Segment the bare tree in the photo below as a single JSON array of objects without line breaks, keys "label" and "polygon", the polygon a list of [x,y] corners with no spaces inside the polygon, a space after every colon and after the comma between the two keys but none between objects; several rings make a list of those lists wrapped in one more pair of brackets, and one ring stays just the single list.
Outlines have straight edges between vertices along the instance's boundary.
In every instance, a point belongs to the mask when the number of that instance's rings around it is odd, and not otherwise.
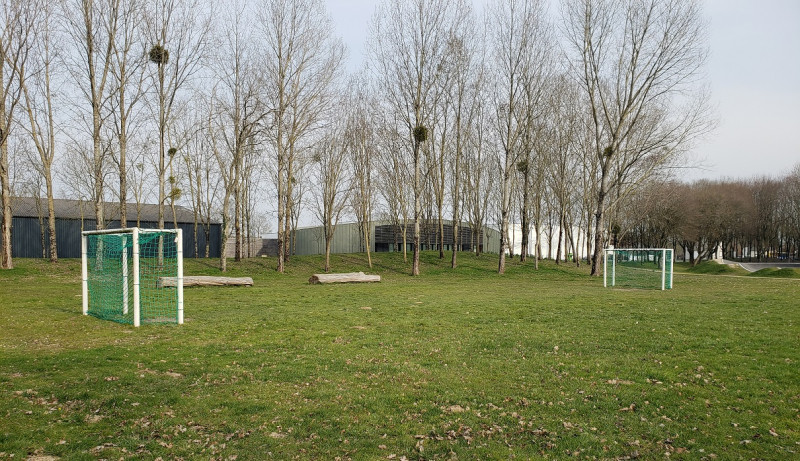
[{"label": "bare tree", "polygon": [[202,121],[197,118],[188,116],[189,105],[181,105],[181,111],[176,117],[175,121],[170,125],[169,138],[171,147],[168,151],[168,160],[167,164],[169,189],[167,195],[173,219],[173,228],[178,229],[178,222],[176,210],[176,204],[183,196],[186,183],[185,173],[183,169],[186,165],[183,159],[192,140],[195,131],[202,127]]},{"label": "bare tree", "polygon": [[[444,224],[445,208],[449,192],[454,214],[458,214],[459,192],[456,187],[460,184],[461,164],[466,127],[464,119],[467,115],[467,94],[475,77],[473,63],[475,50],[474,43],[470,38],[475,34],[475,24],[471,8],[467,5],[462,5],[458,11],[458,15],[452,18],[446,37],[446,43],[442,59],[439,65],[439,89],[434,94],[431,115],[431,142],[426,145],[427,169],[425,176],[436,208],[437,236],[436,247],[438,247],[440,259],[444,258],[445,242]],[[454,218],[453,223],[454,239],[458,234],[458,225]],[[457,245],[453,239],[453,245]]]},{"label": "bare tree", "polygon": [[[94,168],[92,142],[83,139],[69,141],[64,148],[64,154],[57,159],[58,167],[56,173],[56,177],[66,188],[67,195],[81,201],[81,206],[90,207],[94,210],[94,200],[97,195],[97,190],[100,184],[96,179]],[[100,174],[101,182],[104,182],[106,177],[113,173],[109,164],[105,162]],[[110,138],[106,138],[101,148],[106,156],[111,144]],[[81,208],[82,220],[85,216],[85,212],[90,210]]]},{"label": "bare tree", "polygon": [[222,13],[222,27],[226,33],[214,57],[214,71],[220,83],[215,94],[217,102],[216,106],[221,110],[218,116],[218,127],[232,163],[233,170],[229,185],[234,200],[233,227],[235,241],[234,256],[236,261],[241,260],[243,245],[243,231],[247,207],[247,189],[253,169],[245,168],[246,162],[254,163],[253,157],[258,153],[256,144],[268,113],[264,99],[263,86],[256,49],[252,45],[255,38],[253,15],[245,3],[233,2]]},{"label": "bare tree", "polygon": [[36,6],[31,2],[4,0],[0,5],[0,67],[0,201],[2,205],[2,222],[0,226],[1,242],[0,269],[13,269],[11,234],[12,230],[11,181],[9,155],[9,137],[15,122],[14,113],[21,99],[26,66],[34,32]]},{"label": "bare tree", "polygon": [[[436,210],[436,238],[435,247],[438,247],[440,260],[444,258],[444,209],[447,192],[447,184],[449,173],[449,165],[452,155],[450,144],[452,116],[449,112],[451,102],[445,96],[451,85],[451,80],[454,76],[449,70],[447,59],[442,59],[441,70],[440,87],[436,93],[430,114],[430,133],[431,141],[426,144],[423,149],[426,160],[424,176],[426,189],[424,198],[431,201]],[[427,215],[426,225],[432,228],[432,209]]]},{"label": "bare tree", "polygon": [[242,171],[242,212],[243,232],[247,235],[246,246],[242,251],[249,257],[253,257],[259,248],[252,247],[258,241],[257,237],[268,228],[265,214],[260,210],[261,198],[266,192],[263,185],[268,183],[269,176],[264,164],[263,153],[261,149],[254,148],[245,156]]},{"label": "bare tree", "polygon": [[452,243],[451,268],[457,268],[457,255],[462,244],[460,226],[463,210],[462,204],[465,203],[465,172],[470,132],[474,127],[478,111],[480,107],[481,87],[484,83],[484,68],[479,47],[480,39],[474,37],[475,22],[472,14],[467,14],[459,24],[460,28],[452,33],[448,46],[449,63],[452,76],[452,84],[448,86],[446,100],[453,118],[452,127],[452,169],[450,191],[452,206]]},{"label": "bare tree", "polygon": [[785,234],[791,237],[793,244],[789,249],[788,254],[789,258],[800,258],[800,163],[797,163],[788,175],[784,180],[785,185],[784,200],[784,212],[787,218],[786,220],[787,230]]},{"label": "bare tree", "polygon": [[546,76],[550,69],[551,35],[548,24],[544,20],[544,2],[540,0],[499,0],[489,9],[490,37],[493,59],[497,74],[495,84],[494,104],[496,112],[495,129],[502,156],[499,160],[500,182],[500,213],[501,239],[498,272],[502,274],[505,270],[505,254],[508,249],[509,219],[512,212],[512,181],[521,156],[529,157],[524,141],[526,135],[530,136],[531,123],[536,114]]},{"label": "bare tree", "polygon": [[468,131],[470,135],[467,140],[467,150],[465,160],[465,207],[472,232],[471,245],[477,257],[483,251],[481,245],[486,243],[482,240],[483,230],[487,223],[490,195],[490,191],[494,184],[493,170],[491,165],[487,138],[487,111],[485,98],[481,89],[484,85],[480,85],[477,92],[475,112],[473,122]]},{"label": "bare tree", "polygon": [[363,245],[367,255],[368,266],[372,269],[371,245],[370,238],[373,208],[373,191],[374,159],[376,152],[376,140],[374,124],[376,102],[369,91],[368,82],[362,76],[351,79],[348,98],[348,120],[345,136],[348,148],[353,182],[351,197],[352,207],[361,233]]},{"label": "bare tree", "polygon": [[448,34],[452,27],[454,14],[464,10],[464,3],[455,4],[442,0],[388,0],[378,7],[372,26],[369,54],[387,103],[390,109],[407,131],[407,143],[405,151],[411,154],[411,160],[414,166],[414,252],[412,264],[412,275],[419,275],[420,225],[422,210],[421,146],[429,138],[432,108],[441,89],[440,81],[442,77],[441,64],[445,54]]},{"label": "bare tree", "polygon": [[331,23],[320,0],[264,0],[260,15],[261,31],[265,41],[264,75],[274,121],[268,137],[274,144],[276,159],[276,181],[278,196],[278,258],[277,271],[283,272],[288,248],[287,241],[295,211],[292,200],[298,157],[309,142],[308,138],[326,116],[332,102],[331,91],[342,64],[345,48],[341,40],[333,38]]},{"label": "bare tree", "polygon": [[120,12],[120,0],[74,0],[74,4],[66,5],[66,17],[69,33],[77,46],[78,53],[74,55],[75,62],[70,68],[84,98],[91,110],[92,168],[95,216],[97,229],[105,228],[105,217],[103,208],[107,157],[109,152],[107,136],[104,132],[104,127],[108,114],[105,107],[107,98],[107,88],[113,57],[113,49],[117,34]]},{"label": "bare tree", "polygon": [[221,241],[219,268],[224,273],[227,269],[226,248],[231,229],[230,210],[230,200],[237,188],[238,177],[236,173],[236,164],[238,160],[230,156],[232,152],[220,145],[221,131],[225,128],[221,127],[217,115],[219,111],[215,108],[216,100],[215,92],[212,92],[206,111],[206,121],[205,130],[206,144],[213,154],[219,167],[219,173],[223,188],[221,216],[222,220]]},{"label": "bare tree", "polygon": [[[573,235],[575,203],[580,203],[574,193],[580,168],[580,146],[578,140],[581,120],[580,115],[581,108],[580,88],[565,75],[560,75],[553,80],[548,92],[547,106],[550,110],[547,119],[547,128],[542,150],[547,160],[542,163],[542,170],[546,172],[546,180],[556,206],[558,215],[559,239],[563,236],[568,242],[568,246],[574,244]],[[560,261],[560,254],[557,252],[556,263]],[[572,253],[577,255],[577,249],[573,248]]]},{"label": "bare tree", "polygon": [[159,150],[157,167],[158,181],[158,227],[164,229],[164,207],[168,198],[166,190],[166,175],[168,168],[168,155],[167,138],[170,126],[174,121],[176,108],[180,101],[181,92],[200,69],[205,56],[205,49],[210,32],[210,18],[214,15],[207,5],[201,4],[199,0],[184,1],[172,0],[157,0],[146,16],[148,40],[151,44],[148,54],[149,61],[156,65],[156,72],[152,76],[157,95],[157,127],[159,135]]},{"label": "bare tree", "polygon": [[[521,244],[520,261],[524,262],[530,252],[530,235],[532,222],[537,234],[537,251],[539,242],[538,238],[542,209],[542,203],[546,198],[546,173],[549,160],[545,154],[547,139],[552,134],[547,132],[547,119],[552,116],[553,108],[547,99],[553,89],[549,83],[553,65],[550,52],[540,44],[536,56],[537,66],[532,72],[525,72],[522,76],[522,96],[520,105],[521,119],[524,124],[520,157],[517,163],[520,184],[521,205],[519,209],[521,225]],[[537,252],[534,261],[537,270],[540,256]]]},{"label": "bare tree", "polygon": [[758,262],[765,258],[770,258],[778,246],[780,225],[782,218],[778,212],[780,183],[776,179],[769,177],[759,177],[750,181],[749,185],[751,190],[755,225],[754,239]]},{"label": "bare tree", "polygon": [[48,256],[49,249],[46,242],[48,233],[45,223],[45,212],[42,197],[43,182],[44,178],[37,154],[31,151],[25,150],[26,163],[29,170],[27,177],[22,182],[23,186],[22,189],[25,194],[33,198],[39,225],[40,242],[41,252],[41,258],[45,260]]},{"label": "bare tree", "polygon": [[195,258],[199,258],[198,232],[200,225],[200,216],[203,196],[202,192],[203,186],[203,165],[207,160],[202,133],[203,122],[202,118],[197,123],[199,129],[195,130],[191,135],[186,147],[186,152],[182,155],[182,159],[186,168],[187,176],[187,184],[189,192],[189,197],[192,209],[193,217],[193,225],[192,229],[194,245],[193,252]]},{"label": "bare tree", "polygon": [[378,151],[377,160],[377,167],[379,191],[386,204],[389,220],[392,224],[395,249],[399,250],[402,244],[403,261],[407,263],[407,257],[408,223],[411,211],[410,203],[413,192],[411,185],[413,177],[408,164],[401,156],[404,142],[404,137],[399,131],[397,124],[389,123],[384,120],[378,124],[378,135],[376,141]]},{"label": "bare tree", "polygon": [[626,178],[629,184],[636,184],[686,149],[691,142],[711,128],[706,94],[699,85],[701,71],[707,55],[706,30],[699,3],[690,0],[599,2],[586,0],[578,2],[564,2],[562,7],[566,35],[575,63],[574,70],[589,101],[593,133],[592,152],[599,171],[599,183],[594,203],[594,243],[591,275],[599,275],[605,234],[605,214],[615,187],[620,187],[619,178]]},{"label": "bare tree", "polygon": [[313,156],[317,203],[316,212],[322,224],[325,244],[325,272],[330,272],[330,258],[331,246],[336,227],[349,199],[351,179],[347,159],[347,145],[344,136],[345,129],[342,127],[330,126],[329,131],[317,145]]},{"label": "bare tree", "polygon": [[139,227],[141,222],[141,213],[143,206],[151,195],[150,190],[147,186],[147,178],[151,177],[146,160],[146,152],[147,148],[140,145],[135,154],[130,160],[133,167],[126,169],[128,176],[126,183],[129,184],[134,198],[136,218],[136,226]]},{"label": "bare tree", "polygon": [[127,228],[128,172],[128,151],[129,137],[132,133],[134,116],[145,91],[143,87],[145,74],[145,47],[142,24],[144,3],[140,0],[129,0],[120,3],[118,30],[113,40],[110,73],[112,80],[110,103],[112,107],[111,114],[114,123],[113,127],[117,141],[116,160],[118,168],[119,187],[118,191],[120,220],[120,227]]},{"label": "bare tree", "polygon": [[[198,232],[201,227],[204,233],[206,244],[203,253],[207,259],[210,255],[210,222],[220,182],[219,176],[211,163],[215,161],[209,147],[209,137],[203,120],[198,120],[199,129],[195,130],[187,147],[187,151],[184,155],[184,161],[186,165],[188,184],[193,213],[193,230],[195,245],[194,251],[196,259],[201,254],[198,244]],[[198,114],[202,112],[198,108]]]},{"label": "bare tree", "polygon": [[287,231],[288,240],[284,257],[287,262],[290,255],[296,254],[297,238],[297,230],[299,226],[299,219],[306,204],[306,200],[309,190],[308,181],[309,167],[312,159],[307,155],[310,149],[304,149],[303,154],[296,157],[294,164],[291,188],[293,193],[289,198],[289,208],[291,212],[287,219]]},{"label": "bare tree", "polygon": [[[56,150],[56,129],[52,90],[53,60],[57,53],[57,37],[54,42],[53,3],[40,4],[40,17],[37,23],[38,37],[35,50],[34,67],[29,69],[28,75],[22,75],[21,83],[28,120],[27,129],[38,154],[38,161],[32,163],[44,182],[47,204],[49,244],[49,257],[51,262],[58,261],[52,168]],[[39,196],[38,187],[36,197],[38,206]],[[43,251],[45,250],[43,237]]]}]

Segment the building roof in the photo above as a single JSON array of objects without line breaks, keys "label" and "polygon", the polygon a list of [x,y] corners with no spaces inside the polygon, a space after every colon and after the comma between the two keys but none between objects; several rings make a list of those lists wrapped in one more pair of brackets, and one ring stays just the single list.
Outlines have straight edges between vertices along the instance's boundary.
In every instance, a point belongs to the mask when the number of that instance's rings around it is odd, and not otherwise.
[{"label": "building roof", "polygon": [[[95,216],[94,205],[93,201],[61,199],[54,199],[54,205],[56,218],[63,219],[83,219],[93,220]],[[21,197],[12,197],[12,216],[17,217],[40,217],[40,210],[42,216],[47,216],[47,198]],[[142,204],[138,214],[141,221],[158,222],[158,205],[152,204]],[[104,216],[107,221],[120,220],[119,202],[104,202]],[[176,205],[175,209],[178,223],[194,223],[194,214],[190,209]],[[137,218],[137,205],[133,203],[127,203],[127,220],[135,222]],[[173,222],[172,209],[167,204],[164,208],[164,222]],[[2,209],[0,209],[0,215],[2,215]]]}]

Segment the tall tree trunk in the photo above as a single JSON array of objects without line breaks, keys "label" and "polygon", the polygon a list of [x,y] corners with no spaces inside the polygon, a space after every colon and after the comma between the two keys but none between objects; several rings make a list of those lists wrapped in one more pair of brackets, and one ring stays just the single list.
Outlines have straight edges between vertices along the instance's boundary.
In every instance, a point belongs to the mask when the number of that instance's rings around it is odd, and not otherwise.
[{"label": "tall tree trunk", "polygon": [[0,227],[2,255],[0,255],[0,269],[13,269],[11,233],[12,229],[12,218],[9,161],[8,148],[8,132],[11,126],[6,109],[6,100],[9,96],[6,92],[6,60],[5,49],[0,45],[0,200],[2,204],[2,221]]},{"label": "tall tree trunk", "polygon": [[592,248],[592,239],[591,226],[592,228],[591,219],[592,215],[590,210],[586,221],[585,235],[586,255],[586,260],[587,264],[591,263],[593,253]]},{"label": "tall tree trunk", "polygon": [[539,219],[537,219],[534,226],[535,226],[536,237],[535,238],[535,269],[539,270],[539,262],[542,258],[542,251],[541,228],[541,224]]},{"label": "tall tree trunk", "polygon": [[506,164],[503,170],[503,177],[501,202],[501,220],[500,241],[498,269],[498,273],[504,274],[506,262],[506,250],[508,246],[509,218],[509,213],[511,202],[510,177],[508,164],[511,156],[510,152],[506,152]]},{"label": "tall tree trunk", "polygon": [[415,139],[414,144],[414,224],[413,247],[412,276],[417,276],[420,272],[420,219],[421,215],[420,164],[420,141]]},{"label": "tall tree trunk", "polygon": [[442,259],[444,258],[444,223],[442,213],[443,215],[443,203],[438,204],[439,211],[438,214],[438,224],[437,228],[438,232],[438,239],[437,243],[439,247],[439,258]]},{"label": "tall tree trunk", "polygon": [[294,212],[294,201],[292,196],[293,192],[293,156],[294,158],[293,146],[289,146],[290,153],[287,165],[286,192],[286,200],[284,212],[284,237],[286,241],[284,248],[284,262],[289,261],[292,251],[293,238],[292,233],[292,220]]},{"label": "tall tree trunk", "polygon": [[457,254],[460,250],[461,243],[460,234],[460,201],[458,192],[460,187],[459,174],[460,176],[460,159],[461,155],[460,150],[460,134],[457,134],[456,158],[454,165],[453,210],[452,231],[453,235],[452,244],[451,269],[455,269],[457,266]]},{"label": "tall tree trunk", "polygon": [[407,218],[404,213],[403,220],[402,240],[403,246],[403,259],[404,263],[407,263]]},{"label": "tall tree trunk", "polygon": [[595,230],[592,261],[591,276],[600,276],[602,264],[603,244],[603,239],[605,223],[604,222],[604,210],[607,192],[607,170],[605,162],[601,169],[601,178],[599,186],[597,203],[595,213]]},{"label": "tall tree trunk", "polygon": [[[158,66],[159,90],[159,152],[158,175],[159,188],[158,207],[158,229],[164,229],[165,218],[164,215],[164,208],[166,199],[165,188],[165,177],[166,167],[165,163],[166,153],[165,143],[166,121],[165,102],[164,77],[164,63],[160,62]],[[163,264],[163,237],[159,237],[157,255],[157,263],[160,268]],[[222,261],[221,270],[224,271],[224,261]]]},{"label": "tall tree trunk", "polygon": [[562,245],[565,246],[562,242],[564,234],[563,223],[564,222],[563,211],[559,211],[558,233],[557,246],[555,263],[559,266],[562,254]]},{"label": "tall tree trunk", "polygon": [[521,212],[521,229],[522,233],[521,240],[521,247],[520,262],[525,262],[529,251],[529,235],[530,231],[529,210],[529,184],[528,165],[526,164],[524,173],[522,205]]},{"label": "tall tree trunk", "polygon": [[46,40],[46,54],[48,57],[48,63],[45,68],[45,83],[46,101],[48,120],[48,150],[47,155],[41,156],[47,196],[48,208],[48,223],[50,255],[50,262],[55,263],[58,261],[58,254],[56,226],[56,219],[54,207],[54,196],[52,174],[52,162],[55,155],[56,148],[55,139],[55,128],[54,113],[52,101],[51,81],[49,59],[49,31],[47,31]]},{"label": "tall tree trunk", "polygon": [[126,162],[127,148],[127,124],[125,110],[125,94],[124,85],[120,85],[119,92],[120,130],[118,134],[119,154],[119,198],[120,228],[127,228],[127,166]]},{"label": "tall tree trunk", "polygon": [[41,201],[40,192],[37,190],[35,200],[40,234],[41,258],[46,260],[48,247],[46,244],[46,231],[44,223],[45,222],[43,212]]},{"label": "tall tree trunk", "polygon": [[[200,174],[196,174],[195,180],[196,186],[196,194],[192,197],[193,207],[193,243],[194,257],[195,259],[199,258],[198,237],[198,230],[199,212],[201,205],[201,193],[200,195],[201,185]],[[189,173],[189,184],[194,184],[191,176],[191,170],[187,162],[187,170]],[[190,187],[190,191],[195,188]],[[194,201],[195,196],[198,199]]]},{"label": "tall tree trunk", "polygon": [[226,272],[227,268],[226,249],[228,239],[228,235],[230,232],[230,220],[228,219],[229,211],[230,193],[226,190],[223,200],[223,206],[222,213],[223,223],[221,241],[220,257],[219,266],[221,272]]},{"label": "tall tree trunk", "polygon": [[[279,193],[278,200],[278,215],[277,238],[277,271],[282,274],[285,270],[285,262],[284,258],[286,241],[284,227],[286,201],[285,192],[283,190],[284,184],[283,174],[279,165],[278,182],[278,189]],[[280,194],[282,190],[284,194]]]},{"label": "tall tree trunk", "polygon": [[9,183],[9,172],[7,145],[4,139],[0,147],[0,175],[3,179],[2,184],[2,194],[0,194],[0,199],[2,203],[3,214],[2,219],[2,224],[0,224],[0,232],[2,235],[2,254],[0,258],[0,268],[5,269],[13,269],[11,232],[12,226],[11,193]]},{"label": "tall tree trunk", "polygon": [[56,225],[56,220],[54,208],[53,188],[51,175],[47,174],[45,178],[47,194],[48,218],[48,230],[50,239],[49,242],[49,255],[50,261],[54,263],[58,261],[57,248]]},{"label": "tall tree trunk", "polygon": [[[234,227],[235,239],[234,260],[237,262],[241,261],[242,257],[242,221],[241,219],[242,211],[241,188],[237,186],[234,192]],[[240,173],[239,168],[235,168],[234,174],[238,178]]]},{"label": "tall tree trunk", "polygon": [[[166,122],[165,105],[164,72],[164,63],[158,63],[159,94],[159,151],[158,174],[159,189],[158,204],[158,229],[164,229],[164,208],[166,199],[165,188],[165,177],[166,167],[165,163],[166,153],[165,142]],[[159,252],[159,259],[161,258],[162,252],[160,247]]]},{"label": "tall tree trunk", "polygon": [[505,270],[506,255],[505,253],[507,245],[508,212],[503,210],[501,214],[501,228],[505,229],[500,231],[500,250],[498,268],[498,273],[503,274]]},{"label": "tall tree trunk", "polygon": [[568,231],[567,235],[570,242],[570,246],[572,253],[572,258],[576,265],[576,267],[580,267],[580,259],[578,256],[578,252],[579,244],[574,237],[573,230],[573,226],[571,222],[567,227]]},{"label": "tall tree trunk", "polygon": [[[287,244],[284,224],[285,220],[285,213],[286,203],[285,190],[281,197],[279,193],[278,204],[278,216],[277,239],[277,271],[282,274],[285,270],[285,247]],[[284,186],[283,184],[284,180],[282,177],[282,173],[279,173],[278,190],[281,191]]]},{"label": "tall tree trunk", "polygon": [[367,257],[368,263],[368,267],[372,270],[371,247],[371,225],[369,216],[364,216],[364,241]]},{"label": "tall tree trunk", "polygon": [[96,225],[96,229],[105,229],[103,194],[104,184],[103,164],[104,156],[101,144],[101,126],[100,101],[96,101],[93,105],[93,163],[94,185],[94,202]]},{"label": "tall tree trunk", "polygon": [[206,223],[208,224],[204,227],[205,241],[205,258],[210,258],[210,223]]},{"label": "tall tree trunk", "polygon": [[325,259],[324,272],[329,273],[331,268],[330,265],[331,239],[332,240],[327,229],[325,231],[326,235],[325,236]]}]

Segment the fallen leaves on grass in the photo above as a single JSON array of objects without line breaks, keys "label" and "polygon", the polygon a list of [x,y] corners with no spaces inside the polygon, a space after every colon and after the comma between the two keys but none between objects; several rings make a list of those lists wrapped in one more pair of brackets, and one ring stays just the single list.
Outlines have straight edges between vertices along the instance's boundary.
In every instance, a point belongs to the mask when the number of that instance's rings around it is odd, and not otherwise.
[{"label": "fallen leaves on grass", "polygon": [[452,405],[448,407],[444,410],[450,413],[462,413],[466,411],[462,406],[458,405]]},{"label": "fallen leaves on grass", "polygon": [[100,454],[103,450],[110,448],[112,448],[118,446],[110,442],[106,442],[101,445],[96,446],[89,451],[93,454],[96,455]]}]

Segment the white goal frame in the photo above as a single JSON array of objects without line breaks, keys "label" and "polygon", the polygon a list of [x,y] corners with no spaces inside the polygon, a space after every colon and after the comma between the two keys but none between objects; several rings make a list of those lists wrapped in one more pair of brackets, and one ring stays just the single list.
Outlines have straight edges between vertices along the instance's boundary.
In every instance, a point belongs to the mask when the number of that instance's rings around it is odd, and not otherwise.
[{"label": "white goal frame", "polygon": [[[114,234],[129,234],[132,241],[132,274],[128,274],[127,261],[127,251],[122,252],[122,265],[123,313],[128,314],[130,306],[128,306],[128,279],[132,276],[133,302],[133,325],[138,328],[141,324],[141,308],[139,262],[139,234],[144,233],[170,233],[175,234],[176,248],[177,279],[176,283],[177,297],[177,324],[184,324],[183,277],[183,241],[181,229],[143,229],[134,227],[130,228],[110,229],[86,231],[81,231],[82,287],[82,315],[88,315],[89,308],[88,271],[88,243],[87,236],[91,235]],[[123,242],[127,238],[123,236]]]},{"label": "white goal frame", "polygon": [[[604,276],[603,274],[604,287],[609,286],[609,254],[613,255],[616,251],[638,251],[661,252],[661,262],[660,266],[661,272],[661,290],[672,289],[674,274],[674,253],[673,249],[667,248],[614,248],[614,246],[604,249]],[[611,257],[610,280],[610,286],[616,286],[616,257]],[[670,276],[667,282],[667,268]]]}]

